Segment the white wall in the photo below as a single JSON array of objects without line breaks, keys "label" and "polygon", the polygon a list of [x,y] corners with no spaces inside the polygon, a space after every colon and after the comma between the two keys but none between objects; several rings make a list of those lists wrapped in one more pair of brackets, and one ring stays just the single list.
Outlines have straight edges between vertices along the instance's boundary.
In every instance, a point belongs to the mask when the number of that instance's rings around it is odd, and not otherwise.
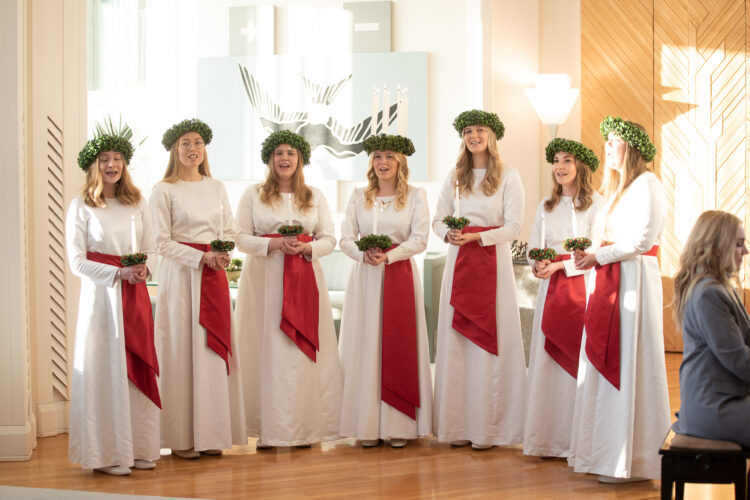
[{"label": "white wall", "polygon": [[0,288],[0,460],[25,460],[30,458],[35,441],[35,422],[30,407],[30,382],[27,289],[27,269],[25,228],[26,218],[25,176],[27,165],[25,150],[25,112],[26,58],[25,41],[26,9],[22,0],[0,1],[0,64],[5,69],[0,84],[0,114],[3,118],[0,128],[0,148],[3,152],[3,160],[0,165],[0,238],[4,242],[0,247],[0,259],[4,264],[3,280],[4,286]]}]

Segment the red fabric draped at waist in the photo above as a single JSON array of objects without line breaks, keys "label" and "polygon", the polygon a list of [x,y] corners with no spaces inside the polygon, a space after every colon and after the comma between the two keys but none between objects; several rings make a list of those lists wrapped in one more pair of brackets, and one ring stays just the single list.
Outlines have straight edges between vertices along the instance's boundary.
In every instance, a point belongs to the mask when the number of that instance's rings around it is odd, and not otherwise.
[{"label": "red fabric draped at waist", "polygon": [[[199,324],[206,329],[207,337],[207,347],[214,351],[224,360],[229,374],[229,357],[231,353],[231,304],[229,292],[229,286],[226,274],[223,270],[215,271],[204,263],[201,278]],[[211,252],[211,246],[207,244],[180,242],[185,245],[204,252]]]},{"label": "red fabric draped at waist", "polygon": [[[294,255],[284,254],[283,297],[280,328],[298,347],[305,354],[315,363],[319,347],[319,338],[318,334],[319,320],[319,292],[312,263],[300,255]],[[297,236],[298,241],[309,242],[314,240],[310,235],[301,234]],[[264,237],[275,238],[281,238],[282,234],[265,234]]]},{"label": "red fabric draped at waist", "polygon": [[[417,342],[416,309],[413,276],[410,258],[385,265],[383,292],[381,382],[381,400],[415,420],[416,410],[420,405]],[[388,250],[399,246],[394,244]]]},{"label": "red fabric draped at waist", "polygon": [[[586,344],[586,354],[589,360],[599,373],[617,389],[620,390],[620,316],[619,301],[620,261],[596,267],[596,277],[594,290],[589,298],[585,316]],[[659,246],[655,245],[642,256],[657,256]]]},{"label": "red fabric draped at waist", "polygon": [[[557,271],[550,276],[545,301],[542,319],[542,331],[545,337],[545,350],[572,378],[577,378],[578,363],[586,309],[586,293],[584,275],[566,277],[563,271]],[[570,254],[556,256],[553,262],[558,262],[571,259]]]},{"label": "red fabric draped at waist", "polygon": [[[482,348],[495,355],[498,355],[497,338],[496,305],[497,267],[495,245],[482,246],[477,242],[470,242],[460,247],[455,261],[450,304],[454,309],[452,324],[453,329]],[[494,227],[469,226],[462,229],[462,233],[475,233],[498,228]]]},{"label": "red fabric draped at waist", "polygon": [[[126,353],[127,376],[132,383],[158,407],[161,409],[161,402],[156,378],[159,374],[159,368],[154,343],[154,327],[151,303],[146,284],[143,282],[133,285],[126,281],[121,281],[124,337]],[[87,260],[123,268],[120,256],[91,252],[87,252]]]}]

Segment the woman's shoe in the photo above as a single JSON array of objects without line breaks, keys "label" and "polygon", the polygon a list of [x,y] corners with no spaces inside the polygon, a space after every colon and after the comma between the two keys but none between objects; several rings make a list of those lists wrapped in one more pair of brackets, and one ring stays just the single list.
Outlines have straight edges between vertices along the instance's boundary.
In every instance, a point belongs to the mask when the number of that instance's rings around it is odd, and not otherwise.
[{"label": "woman's shoe", "polygon": [[378,439],[365,439],[361,440],[362,447],[374,447],[380,444],[380,440]]},{"label": "woman's shoe", "polygon": [[135,459],[134,462],[133,468],[140,470],[153,470],[156,466],[155,462],[147,459]]},{"label": "woman's shoe", "polygon": [[172,454],[180,458],[185,459],[196,459],[200,457],[200,453],[191,448],[187,450],[177,450],[173,449]]},{"label": "woman's shoe", "polygon": [[120,465],[115,466],[109,466],[95,469],[96,471],[111,475],[120,476],[125,476],[131,474],[130,468]]},{"label": "woman's shoe", "polygon": [[635,482],[649,481],[649,479],[647,478],[636,477],[624,478],[613,477],[613,476],[600,475],[597,479],[599,483],[612,484],[619,484]]},{"label": "woman's shoe", "polygon": [[311,448],[311,444],[307,443],[309,444],[304,444],[294,446],[299,449],[304,449]]},{"label": "woman's shoe", "polygon": [[223,454],[223,450],[217,449],[209,449],[207,450],[202,450],[199,452],[210,456],[219,456]]},{"label": "woman's shoe", "polygon": [[480,444],[472,443],[472,449],[482,451],[491,449],[494,445],[490,444]]},{"label": "woman's shoe", "polygon": [[265,450],[273,448],[271,445],[268,445],[262,442],[260,438],[258,438],[256,442],[256,450]]},{"label": "woman's shoe", "polygon": [[407,439],[391,439],[390,442],[390,446],[393,448],[401,448],[405,447],[407,443]]},{"label": "woman's shoe", "polygon": [[468,440],[456,440],[458,441],[453,441],[451,442],[451,446],[455,447],[459,447],[466,446],[470,444],[470,441]]}]

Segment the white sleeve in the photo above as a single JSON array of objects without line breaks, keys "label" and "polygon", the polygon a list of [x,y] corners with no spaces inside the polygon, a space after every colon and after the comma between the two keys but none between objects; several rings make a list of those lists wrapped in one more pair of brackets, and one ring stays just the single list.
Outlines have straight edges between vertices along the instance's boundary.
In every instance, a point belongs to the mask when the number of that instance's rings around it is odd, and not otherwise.
[{"label": "white sleeve", "polygon": [[322,192],[318,192],[318,205],[317,209],[318,213],[317,222],[315,228],[313,228],[312,235],[316,240],[310,243],[312,249],[312,253],[309,257],[305,255],[305,258],[311,261],[332,253],[336,245],[335,233],[332,219],[329,207],[326,199]]},{"label": "white sleeve", "polygon": [[629,187],[635,191],[630,196],[638,201],[629,208],[629,219],[633,227],[629,239],[621,239],[612,244],[598,248],[595,253],[597,262],[603,265],[628,259],[647,252],[656,242],[665,222],[667,211],[667,204],[663,189],[655,177],[651,179],[643,179],[647,182],[635,182]]},{"label": "white sleeve", "polygon": [[527,259],[529,264],[533,265],[534,261],[528,257],[528,251],[535,248],[539,248],[541,241],[540,234],[541,236],[541,221],[542,213],[545,209],[544,208],[545,198],[539,204],[536,211],[532,229],[531,231],[527,248]]},{"label": "white sleeve", "polygon": [[454,214],[454,183],[453,185],[454,174],[450,173],[446,179],[441,190],[436,207],[435,213],[432,222],[432,227],[433,231],[442,242],[446,242],[446,237],[449,230],[448,226],[443,223],[442,219],[446,216]]},{"label": "white sleeve", "polygon": [[238,249],[248,255],[259,256],[266,256],[268,253],[268,249],[270,238],[255,235],[253,215],[254,197],[254,191],[258,186],[250,186],[244,192],[239,202],[237,219],[236,224],[236,245]]},{"label": "white sleeve", "polygon": [[151,212],[157,251],[163,258],[167,258],[178,264],[196,269],[199,268],[203,256],[203,252],[199,250],[180,243],[172,239],[171,199],[167,191],[163,186],[164,184],[162,180],[155,186],[150,199],[149,204]]},{"label": "white sleeve", "polygon": [[115,286],[119,267],[87,260],[87,253],[88,249],[87,242],[88,235],[87,228],[88,219],[84,203],[81,197],[76,197],[71,204],[66,215],[66,246],[68,258],[73,274],[81,278],[85,277],[96,284],[111,287]]},{"label": "white sleeve", "polygon": [[364,253],[358,249],[355,243],[359,238],[360,232],[357,216],[357,210],[358,194],[359,190],[355,189],[351,195],[347,207],[344,220],[342,224],[342,236],[339,243],[340,247],[344,253],[354,260],[359,262],[363,262]]},{"label": "white sleeve", "polygon": [[480,241],[482,246],[494,245],[515,240],[520,236],[523,218],[525,197],[524,190],[520,177],[517,170],[513,170],[507,173],[508,177],[503,187],[503,210],[504,226],[479,233],[481,239]]},{"label": "white sleeve", "polygon": [[416,188],[414,195],[414,209],[412,216],[409,239],[395,248],[387,252],[387,262],[391,263],[406,259],[424,251],[427,246],[427,241],[429,234],[429,209],[427,203],[426,193],[424,189]]}]

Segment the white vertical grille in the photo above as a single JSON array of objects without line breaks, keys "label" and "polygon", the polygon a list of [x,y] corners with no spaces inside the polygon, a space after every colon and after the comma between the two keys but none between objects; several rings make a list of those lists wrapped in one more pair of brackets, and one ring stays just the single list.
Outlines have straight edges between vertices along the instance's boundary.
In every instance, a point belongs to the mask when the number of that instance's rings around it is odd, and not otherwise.
[{"label": "white vertical grille", "polygon": [[52,383],[56,398],[59,397],[65,400],[69,398],[68,368],[68,349],[65,307],[65,260],[63,160],[62,130],[51,117],[47,116],[47,215],[48,237],[50,332]]}]

